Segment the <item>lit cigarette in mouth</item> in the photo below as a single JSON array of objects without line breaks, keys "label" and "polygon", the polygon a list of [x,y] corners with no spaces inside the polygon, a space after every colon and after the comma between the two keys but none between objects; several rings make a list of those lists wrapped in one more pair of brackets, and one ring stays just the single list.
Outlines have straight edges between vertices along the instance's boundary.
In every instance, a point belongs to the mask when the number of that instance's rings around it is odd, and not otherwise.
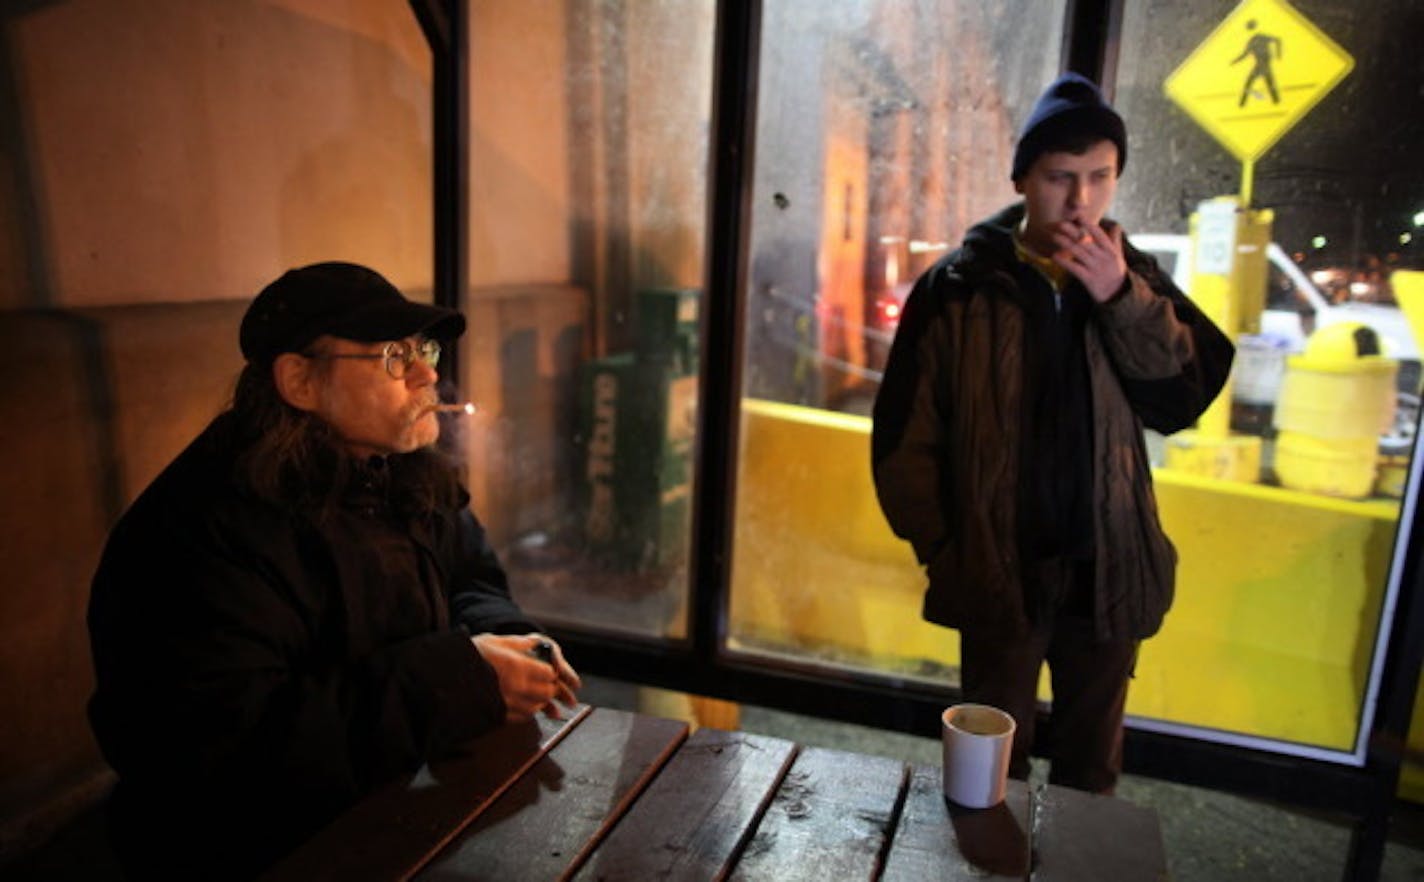
[{"label": "lit cigarette in mouth", "polygon": [[466,415],[474,415],[479,408],[472,402],[459,403],[443,404],[431,405],[426,408],[426,412],[459,414]]}]

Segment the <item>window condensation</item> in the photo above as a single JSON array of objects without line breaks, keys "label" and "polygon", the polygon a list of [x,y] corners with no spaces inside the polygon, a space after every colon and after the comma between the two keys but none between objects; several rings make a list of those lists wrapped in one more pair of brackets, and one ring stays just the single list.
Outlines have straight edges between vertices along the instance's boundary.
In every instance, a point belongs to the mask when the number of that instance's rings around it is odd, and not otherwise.
[{"label": "window condensation", "polygon": [[957,684],[958,642],[953,632],[926,624],[919,617],[924,578],[908,545],[892,536],[878,508],[870,476],[869,413],[901,304],[916,276],[960,241],[970,225],[1015,200],[1009,176],[1015,131],[1040,89],[1056,75],[1064,9],[1061,2],[851,2],[828,4],[796,0],[764,4],[760,53],[756,160],[746,294],[746,340],[732,576],[730,645],[737,650],[789,661]]}]

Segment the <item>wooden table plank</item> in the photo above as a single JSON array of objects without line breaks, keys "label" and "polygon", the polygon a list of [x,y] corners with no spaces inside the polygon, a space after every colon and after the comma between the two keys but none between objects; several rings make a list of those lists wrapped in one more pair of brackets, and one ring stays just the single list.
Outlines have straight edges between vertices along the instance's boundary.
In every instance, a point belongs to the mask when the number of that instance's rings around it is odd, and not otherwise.
[{"label": "wooden table plank", "polygon": [[1034,848],[1039,860],[1032,877],[1035,882],[1067,882],[1071,880],[1109,879],[1119,882],[1154,882],[1168,878],[1159,820],[1155,811],[1123,800],[1060,787],[1040,786],[1033,793],[1035,823]]},{"label": "wooden table plank", "polygon": [[525,724],[503,726],[471,742],[457,756],[422,768],[418,773],[380,789],[347,812],[262,877],[270,882],[320,882],[324,880],[390,880],[407,878],[590,712],[588,706],[580,706],[565,720],[557,721],[541,716]]},{"label": "wooden table plank", "polygon": [[578,867],[609,827],[613,825],[687,737],[687,723],[596,708],[580,726],[536,763],[418,874],[419,880],[490,879],[559,879]]},{"label": "wooden table plank", "polygon": [[[886,882],[920,882],[933,879],[948,882],[993,879],[1023,879],[1030,865],[1031,797],[1024,782],[1010,780],[1005,801],[995,808],[974,810],[951,807],[943,795],[942,772],[937,765],[913,768],[909,787],[882,878]],[[971,857],[984,866],[1009,871],[993,873],[971,863]]]},{"label": "wooden table plank", "polygon": [[688,739],[574,878],[581,880],[641,882],[664,879],[681,881],[724,879],[764,813],[797,751],[795,744],[781,739],[703,728]]},{"label": "wooden table plank", "polygon": [[732,880],[768,880],[774,882],[828,882],[832,880],[873,879],[878,873],[908,778],[908,771],[904,763],[884,758],[817,748],[801,749],[732,875]]}]

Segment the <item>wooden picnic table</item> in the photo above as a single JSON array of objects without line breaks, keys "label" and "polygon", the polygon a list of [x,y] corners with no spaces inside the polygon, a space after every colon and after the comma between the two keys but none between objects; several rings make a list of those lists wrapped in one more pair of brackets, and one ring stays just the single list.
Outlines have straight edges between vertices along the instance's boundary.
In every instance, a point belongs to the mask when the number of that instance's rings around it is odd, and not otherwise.
[{"label": "wooden picnic table", "polygon": [[1011,780],[1006,802],[991,809],[969,810],[946,803],[938,766],[910,766],[892,759],[794,744],[774,737],[704,728],[690,734],[687,723],[610,709],[581,706],[564,721],[546,720],[504,727],[472,743],[462,755],[428,767],[371,795],[270,871],[269,880],[673,880],[983,880],[1156,880],[1168,878],[1156,812],[1122,800]]}]

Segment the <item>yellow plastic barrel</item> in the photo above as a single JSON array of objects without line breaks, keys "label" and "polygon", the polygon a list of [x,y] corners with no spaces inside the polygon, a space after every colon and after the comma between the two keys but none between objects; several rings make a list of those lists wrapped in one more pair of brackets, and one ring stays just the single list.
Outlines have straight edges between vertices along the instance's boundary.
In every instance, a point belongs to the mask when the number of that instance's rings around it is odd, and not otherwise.
[{"label": "yellow plastic barrel", "polygon": [[1363,498],[1371,495],[1375,484],[1377,457],[1377,439],[1373,437],[1359,438],[1321,438],[1294,432],[1283,431],[1277,436],[1275,450],[1275,472],[1282,486],[1298,490],[1345,498]]},{"label": "yellow plastic barrel", "polygon": [[1375,482],[1379,435],[1388,429],[1394,416],[1397,362],[1381,355],[1379,341],[1373,330],[1361,323],[1339,323],[1315,331],[1302,354],[1289,357],[1273,421],[1278,432],[1273,463],[1279,483],[1292,489],[1354,499],[1370,495]]}]

